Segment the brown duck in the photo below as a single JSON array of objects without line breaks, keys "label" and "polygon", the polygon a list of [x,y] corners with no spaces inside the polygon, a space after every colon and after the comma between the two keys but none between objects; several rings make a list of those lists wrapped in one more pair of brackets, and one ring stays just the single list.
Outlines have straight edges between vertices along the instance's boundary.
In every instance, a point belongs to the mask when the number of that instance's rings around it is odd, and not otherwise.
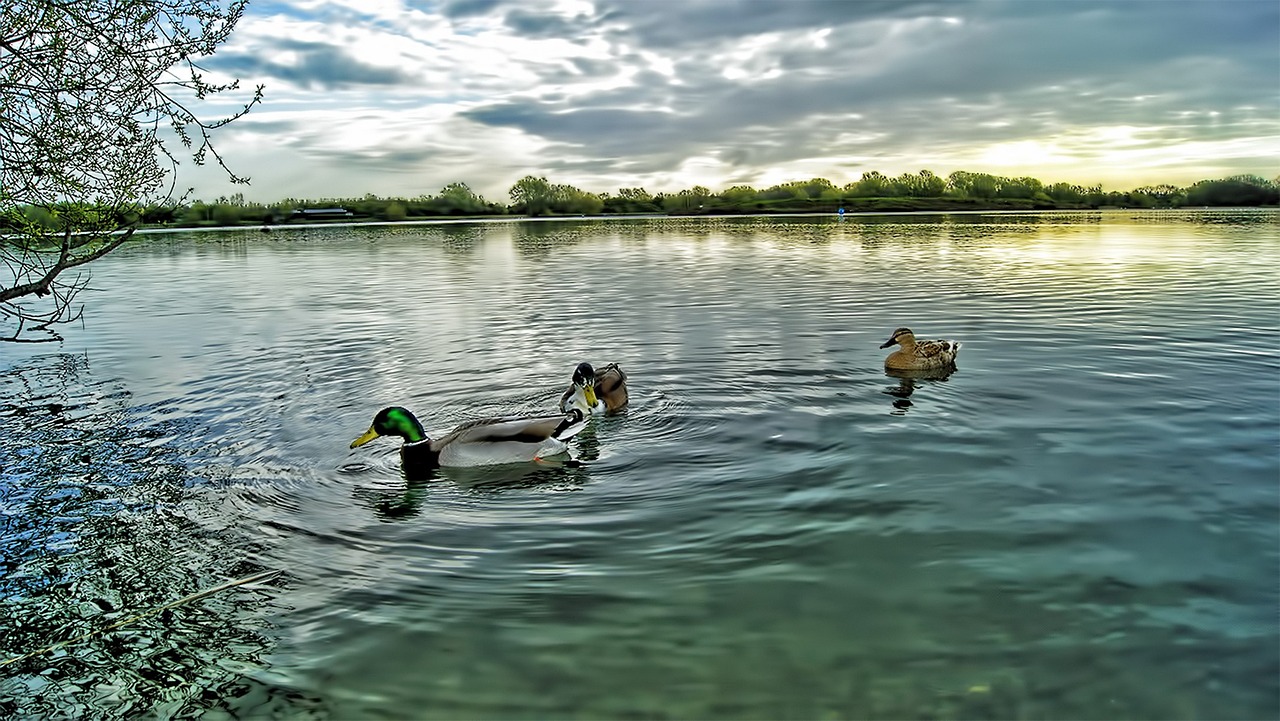
[{"label": "brown duck", "polygon": [[897,343],[901,347],[885,358],[885,368],[895,370],[925,370],[946,368],[954,366],[956,357],[960,348],[960,343],[948,340],[917,340],[910,328],[900,327],[893,331],[889,339],[879,347],[887,348]]}]

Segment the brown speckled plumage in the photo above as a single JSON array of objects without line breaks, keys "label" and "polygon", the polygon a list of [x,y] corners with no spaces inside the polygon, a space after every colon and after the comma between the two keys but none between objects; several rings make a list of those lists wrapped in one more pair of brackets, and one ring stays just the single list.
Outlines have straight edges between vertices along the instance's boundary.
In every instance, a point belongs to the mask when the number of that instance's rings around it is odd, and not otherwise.
[{"label": "brown speckled plumage", "polygon": [[959,343],[948,340],[917,340],[909,328],[902,327],[895,330],[881,348],[886,348],[897,343],[901,347],[889,355],[885,360],[885,367],[889,369],[902,370],[923,370],[953,367],[960,347]]}]

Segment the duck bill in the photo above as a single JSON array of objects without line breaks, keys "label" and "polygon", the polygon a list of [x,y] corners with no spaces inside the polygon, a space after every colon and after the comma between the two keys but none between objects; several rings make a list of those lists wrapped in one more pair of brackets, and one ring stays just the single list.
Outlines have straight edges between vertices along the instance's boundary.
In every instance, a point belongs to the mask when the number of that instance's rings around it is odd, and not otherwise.
[{"label": "duck bill", "polygon": [[895,339],[891,338],[884,343],[879,347],[882,349],[887,348],[895,344]]},{"label": "duck bill", "polygon": [[377,438],[380,434],[372,427],[362,435],[351,442],[350,448],[355,448],[363,445]]},{"label": "duck bill", "polygon": [[584,398],[589,408],[594,408],[597,403],[597,397],[593,387],[588,385],[583,387]]}]

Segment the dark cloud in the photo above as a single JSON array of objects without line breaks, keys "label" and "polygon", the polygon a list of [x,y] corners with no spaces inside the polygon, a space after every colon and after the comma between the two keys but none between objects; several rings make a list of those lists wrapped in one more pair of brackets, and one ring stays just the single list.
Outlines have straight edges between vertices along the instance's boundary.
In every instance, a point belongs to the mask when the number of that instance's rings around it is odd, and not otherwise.
[{"label": "dark cloud", "polygon": [[570,62],[579,75],[586,77],[607,77],[617,74],[619,70],[619,64],[613,61],[582,58],[575,58]]},{"label": "dark cloud", "polygon": [[553,38],[575,39],[581,36],[585,29],[582,25],[589,20],[583,15],[572,19],[549,12],[541,12],[520,8],[508,12],[505,16],[505,25],[518,34],[536,38]]},{"label": "dark cloud", "polygon": [[[632,59],[618,59],[617,68],[636,63],[635,51],[650,51],[675,60],[679,77],[697,88],[700,76],[726,71],[727,52],[744,48],[744,39],[771,32],[829,29],[828,47],[816,47],[797,35],[790,47],[774,48],[757,59],[784,72],[861,78],[873,74],[857,91],[928,97],[1016,92],[1026,88],[1097,78],[1100,83],[1183,57],[1239,58],[1241,79],[1264,82],[1276,78],[1280,4],[1269,0],[1229,2],[1010,2],[1002,0],[983,2],[793,0],[785,3],[732,0],[693,0],[659,4],[598,0],[593,17],[569,17],[517,7],[505,13],[507,27],[529,37],[579,39],[598,32],[617,47],[631,48]],[[560,63],[525,68],[550,83],[563,83],[565,68]],[[595,74],[608,73],[608,64],[593,59]],[[902,23],[916,23],[905,31]]]},{"label": "dark cloud", "polygon": [[519,128],[529,133],[563,141],[570,141],[576,138],[595,138],[602,134],[629,134],[633,137],[650,137],[654,129],[671,119],[669,115],[652,111],[605,108],[594,108],[553,113],[536,104],[507,103],[500,105],[493,105],[463,113],[464,117],[489,125]]},{"label": "dark cloud", "polygon": [[[1280,78],[1277,56],[1280,4],[1267,2],[1231,3],[1228,8],[1208,3],[1047,3],[813,2],[767,3],[693,2],[662,5],[662,13],[642,4],[599,2],[599,16],[608,18],[613,36],[628,35],[654,50],[690,43],[674,63],[675,79],[651,72],[631,87],[572,97],[571,102],[550,94],[473,108],[465,116],[483,124],[514,128],[562,144],[563,152],[600,156],[669,172],[690,155],[712,155],[729,164],[748,166],[851,153],[833,140],[847,131],[877,137],[877,147],[891,153],[917,147],[957,150],[968,144],[1043,137],[1073,126],[1128,124],[1169,125],[1189,110],[1261,103],[1274,110]],[[723,51],[736,49],[732,39],[770,30],[824,27],[826,20],[839,26],[827,36],[825,46],[807,40],[770,46],[749,62],[759,67],[726,68]],[[932,19],[898,38],[884,36],[885,26],[871,21]],[[1219,120],[1215,136],[1252,131]],[[1179,134],[1209,136],[1181,120]],[[746,78],[734,79],[733,70],[746,70]]]},{"label": "dark cloud", "polygon": [[500,4],[499,0],[451,0],[442,4],[440,11],[446,18],[455,19],[483,15],[493,11]]},{"label": "dark cloud", "polygon": [[341,47],[324,43],[282,39],[275,45],[277,49],[296,52],[299,58],[298,63],[288,64],[267,60],[257,55],[225,51],[215,56],[208,64],[210,68],[257,80],[261,78],[277,78],[302,87],[327,90],[342,89],[358,86],[389,86],[415,83],[414,77],[397,68],[374,66],[357,60]]},{"label": "dark cloud", "polygon": [[396,143],[394,147],[388,147],[384,149],[356,150],[329,149],[311,154],[316,158],[322,160],[336,168],[346,168],[389,173],[418,173],[426,163],[439,161],[444,154],[435,149],[406,147]]},{"label": "dark cloud", "polygon": [[597,15],[619,34],[632,38],[645,47],[663,49],[697,45],[773,32],[846,26],[874,19],[890,19],[907,17],[956,15],[957,3],[934,0],[789,0],[785,2],[761,2],[733,0],[693,0],[652,5],[624,0],[597,0]]}]

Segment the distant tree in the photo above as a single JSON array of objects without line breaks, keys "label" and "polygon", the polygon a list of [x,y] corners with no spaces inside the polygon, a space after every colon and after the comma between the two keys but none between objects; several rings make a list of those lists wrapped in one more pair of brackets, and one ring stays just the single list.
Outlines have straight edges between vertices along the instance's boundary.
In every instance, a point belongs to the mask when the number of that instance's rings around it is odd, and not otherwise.
[{"label": "distant tree", "polygon": [[554,189],[545,177],[537,177],[530,175],[518,180],[512,187],[509,192],[513,204],[520,208],[527,216],[539,216],[549,211],[554,197]]},{"label": "distant tree", "polygon": [[516,208],[531,216],[538,216],[549,212],[572,214],[597,214],[604,208],[604,201],[600,196],[566,184],[550,184],[545,177],[526,176],[517,182],[510,190],[510,196]]},{"label": "distant tree", "polygon": [[828,180],[824,178],[814,178],[800,185],[805,196],[812,199],[821,198],[824,194],[834,190],[834,185]]},{"label": "distant tree", "polygon": [[916,174],[910,173],[905,173],[892,181],[898,195],[912,197],[940,197],[946,189],[946,183],[928,170],[923,170]]},{"label": "distant tree", "polygon": [[1151,200],[1150,204],[1159,207],[1171,207],[1181,205],[1185,202],[1185,191],[1170,184],[1160,184],[1140,187],[1134,190],[1133,194],[1139,194]]},{"label": "distant tree", "polygon": [[596,195],[565,184],[552,185],[552,195],[551,208],[557,212],[571,214],[598,214],[603,208],[603,200]]},{"label": "distant tree", "polygon": [[1190,205],[1219,206],[1243,206],[1274,205],[1280,202],[1280,187],[1260,177],[1251,175],[1240,175],[1222,179],[1199,181],[1186,190],[1186,202]]},{"label": "distant tree", "polygon": [[294,209],[298,207],[299,201],[292,199],[287,199],[278,203],[271,205],[268,209],[268,216],[273,223],[283,222],[291,218]]},{"label": "distant tree", "polygon": [[878,171],[868,171],[863,173],[859,181],[857,181],[853,195],[860,197],[883,197],[890,196],[895,194],[890,180]]},{"label": "distant tree", "polygon": [[20,210],[25,220],[32,227],[42,228],[51,232],[56,229],[57,222],[47,208],[39,206],[26,206]]},{"label": "distant tree", "polygon": [[720,196],[730,203],[742,203],[751,202],[756,199],[758,194],[754,187],[743,185],[735,185],[723,191]]},{"label": "distant tree", "polygon": [[934,198],[941,197],[945,194],[946,186],[946,181],[928,170],[921,170],[918,174],[919,181],[920,197],[927,197]]},{"label": "distant tree", "polygon": [[199,224],[213,220],[213,206],[208,205],[199,200],[197,200],[190,205],[186,209],[182,214],[182,218],[185,223],[192,224]]},{"label": "distant tree", "polygon": [[443,187],[437,197],[430,199],[427,205],[439,214],[450,215],[468,215],[481,214],[489,211],[490,207],[488,203],[465,183],[459,182],[453,182]]},{"label": "distant tree", "polygon": [[141,220],[142,224],[151,224],[155,225],[164,224],[168,224],[174,222],[180,209],[176,206],[167,204],[162,205],[152,204],[143,209]]},{"label": "distant tree", "polygon": [[404,202],[397,200],[388,203],[382,211],[382,215],[385,220],[392,221],[401,221],[406,219],[407,215],[407,210]]},{"label": "distant tree", "polygon": [[618,197],[624,200],[636,203],[652,203],[652,195],[641,186],[636,188],[620,188],[618,192]]},{"label": "distant tree", "polygon": [[[215,0],[7,0],[0,18],[0,221],[9,228],[0,245],[0,261],[9,271],[0,277],[0,320],[5,340],[53,340],[55,335],[29,336],[80,316],[72,301],[89,280],[81,273],[67,281],[61,274],[102,257],[130,239],[146,205],[169,203],[175,188],[176,159],[161,133],[163,125],[171,128],[198,165],[210,157],[227,170],[212,142],[213,131],[240,117],[262,98],[260,86],[240,111],[218,120],[201,119],[182,96],[201,100],[237,86],[209,84],[198,63],[227,39],[244,11],[244,0],[224,4]],[[30,222],[22,207],[41,207],[47,215]],[[228,171],[233,182],[248,182]]]},{"label": "distant tree", "polygon": [[1013,198],[1030,199],[1043,192],[1043,185],[1038,179],[1027,177],[1021,177],[1012,179],[1002,179],[995,196],[1005,198]]},{"label": "distant tree", "polygon": [[665,195],[663,207],[669,212],[690,212],[699,208],[710,194],[708,188],[698,186],[693,189],[684,189],[673,195]]},{"label": "distant tree", "polygon": [[1063,182],[1059,182],[1046,187],[1045,192],[1051,199],[1058,203],[1077,204],[1081,203],[1085,200],[1086,190],[1081,186]]},{"label": "distant tree", "polygon": [[655,203],[652,195],[642,187],[634,188],[620,188],[615,196],[602,197],[603,205],[602,210],[606,212],[619,213],[655,212],[659,209],[659,205]]},{"label": "distant tree", "polygon": [[956,197],[986,199],[995,198],[1000,191],[1001,183],[998,177],[983,173],[975,173],[964,171],[957,171],[949,175],[947,181],[947,192]]},{"label": "distant tree", "polygon": [[784,200],[791,200],[809,197],[805,191],[802,183],[793,182],[786,183],[775,185],[762,191],[759,195],[760,199],[773,201]]},{"label": "distant tree", "polygon": [[220,202],[213,206],[212,218],[217,225],[222,226],[234,226],[239,223],[241,216],[241,207],[239,206]]}]

